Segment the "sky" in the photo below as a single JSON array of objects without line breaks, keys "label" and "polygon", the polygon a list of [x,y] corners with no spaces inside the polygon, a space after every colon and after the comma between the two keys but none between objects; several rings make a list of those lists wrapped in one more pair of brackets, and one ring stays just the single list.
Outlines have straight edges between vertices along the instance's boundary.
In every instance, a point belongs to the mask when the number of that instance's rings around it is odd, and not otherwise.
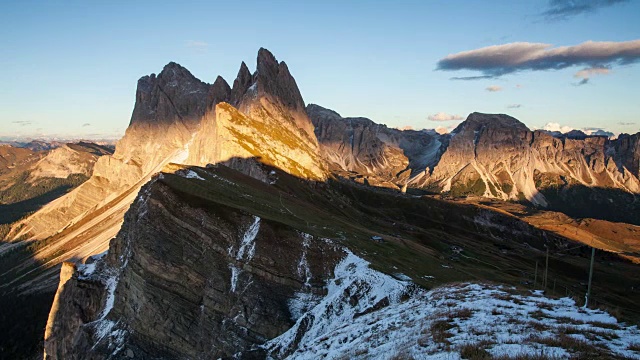
[{"label": "sky", "polygon": [[288,65],[306,101],[335,110],[343,116],[363,116],[392,127],[452,128],[472,112],[505,113],[515,117],[531,128],[570,129],[605,129],[614,133],[634,133],[640,130],[640,0],[442,1],[204,1],[175,3],[167,1],[23,1],[0,2],[0,137],[119,138],[125,133],[134,104],[137,78],[160,71],[170,60],[180,63],[200,79],[211,84],[219,74],[232,84],[242,60],[255,70],[258,49],[263,46]]}]

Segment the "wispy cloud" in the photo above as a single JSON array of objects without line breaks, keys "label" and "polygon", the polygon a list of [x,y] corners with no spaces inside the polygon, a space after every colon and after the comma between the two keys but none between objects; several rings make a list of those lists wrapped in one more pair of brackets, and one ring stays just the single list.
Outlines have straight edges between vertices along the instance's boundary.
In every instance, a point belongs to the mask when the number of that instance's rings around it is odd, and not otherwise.
[{"label": "wispy cloud", "polygon": [[577,72],[574,76],[574,77],[579,78],[586,79],[584,78],[589,78],[594,75],[605,75],[610,73],[610,68],[601,66],[600,67],[596,67],[586,68]]},{"label": "wispy cloud", "polygon": [[92,125],[89,123],[85,123],[81,126],[83,127],[87,127]]},{"label": "wispy cloud", "polygon": [[489,75],[486,75],[482,76],[478,76],[458,77],[451,77],[450,80],[460,80],[469,81],[476,80],[491,79],[495,78],[495,76]]},{"label": "wispy cloud", "polygon": [[589,78],[585,78],[576,83],[571,83],[572,85],[577,86],[582,86],[588,84],[590,79]]},{"label": "wispy cloud", "polygon": [[618,4],[627,2],[630,0],[550,0],[547,9],[540,14],[542,16],[549,21],[565,20],[573,16],[595,12],[601,8],[608,7]]},{"label": "wispy cloud", "polygon": [[23,120],[19,121],[15,121],[11,122],[20,126],[27,126],[33,124],[33,122],[28,120]]},{"label": "wispy cloud", "polygon": [[190,49],[194,50],[195,52],[202,53],[206,52],[208,49],[209,45],[207,42],[196,40],[189,40],[185,42],[185,46]]},{"label": "wispy cloud", "polygon": [[487,91],[492,92],[498,92],[503,90],[504,89],[500,86],[496,85],[492,85],[484,89]]},{"label": "wispy cloud", "polygon": [[506,108],[511,109],[517,109],[522,107],[524,105],[520,104],[511,104],[506,106],[508,107]]},{"label": "wispy cloud", "polygon": [[490,46],[449,55],[437,62],[437,70],[451,71],[464,70],[479,71],[485,77],[499,77],[503,75],[525,71],[533,71],[556,70],[577,66],[585,67],[579,73],[592,75],[596,72],[604,73],[604,68],[608,70],[617,65],[629,65],[640,61],[640,40],[622,42],[600,42],[588,41],[578,45],[555,47],[549,44],[521,42]]},{"label": "wispy cloud", "polygon": [[428,120],[435,121],[449,121],[460,120],[464,119],[463,117],[459,115],[449,114],[442,112],[438,112],[438,113],[431,115],[428,116]]},{"label": "wispy cloud", "polygon": [[634,122],[619,122],[618,125],[627,126],[631,126],[637,124]]},{"label": "wispy cloud", "polygon": [[578,83],[574,83],[573,85],[578,86],[584,85],[588,83],[590,79],[593,75],[605,75],[610,74],[611,71],[609,67],[601,66],[596,66],[594,67],[586,68],[579,71],[574,74],[574,77],[581,79]]}]

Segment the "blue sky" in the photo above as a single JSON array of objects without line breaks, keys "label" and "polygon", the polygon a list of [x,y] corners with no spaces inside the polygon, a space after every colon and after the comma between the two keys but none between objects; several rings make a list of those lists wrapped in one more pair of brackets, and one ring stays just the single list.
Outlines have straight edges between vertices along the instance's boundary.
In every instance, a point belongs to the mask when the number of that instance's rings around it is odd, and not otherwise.
[{"label": "blue sky", "polygon": [[[0,79],[0,136],[119,137],[124,133],[133,108],[137,78],[160,71],[169,60],[178,62],[203,81],[211,82],[220,74],[231,84],[243,60],[253,70],[258,49],[264,46],[288,64],[307,103],[314,103],[336,110],[344,116],[364,116],[392,127],[434,128],[455,126],[458,121],[432,121],[427,118],[440,112],[465,117],[472,111],[511,114],[532,128],[554,123],[571,128],[601,127],[616,132],[636,133],[640,128],[640,64],[608,64],[607,74],[592,75],[582,87],[576,73],[586,67],[580,64],[559,70],[519,70],[488,79],[470,81],[450,80],[454,77],[481,76],[481,70],[437,70],[438,62],[449,55],[491,46],[518,42],[541,43],[557,46],[575,46],[588,41],[627,42],[640,39],[640,1],[626,1],[553,20],[541,14],[550,8],[549,0],[537,1],[249,1],[199,2],[131,1],[94,2],[90,1],[29,1],[3,2],[0,6]],[[500,87],[500,91],[486,91],[490,87]]]}]

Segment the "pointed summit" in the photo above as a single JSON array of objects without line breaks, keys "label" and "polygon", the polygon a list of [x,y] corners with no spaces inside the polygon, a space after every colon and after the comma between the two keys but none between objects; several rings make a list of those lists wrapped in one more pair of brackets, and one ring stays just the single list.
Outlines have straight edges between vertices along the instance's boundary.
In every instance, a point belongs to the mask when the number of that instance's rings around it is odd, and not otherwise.
[{"label": "pointed summit", "polygon": [[233,88],[231,92],[231,102],[234,106],[238,106],[239,103],[243,96],[251,85],[252,81],[252,76],[247,66],[244,61],[242,61],[238,74],[233,84]]},{"label": "pointed summit", "polygon": [[286,107],[292,110],[304,111],[305,105],[295,80],[289,71],[286,63],[282,62],[279,63],[269,50],[262,48],[258,51],[256,80],[258,85],[258,95],[264,95],[273,97]]},{"label": "pointed summit", "polygon": [[201,81],[194,76],[185,68],[174,62],[169,62],[157,76],[153,74],[141,78],[138,82],[138,87],[136,93],[136,102],[130,124],[142,122],[159,124],[180,121],[191,121],[199,119],[204,113],[206,108],[209,85]]},{"label": "pointed summit", "polygon": [[218,76],[210,88],[209,93],[209,103],[208,108],[210,109],[214,108],[217,103],[229,101],[232,91],[225,79],[220,76]]}]

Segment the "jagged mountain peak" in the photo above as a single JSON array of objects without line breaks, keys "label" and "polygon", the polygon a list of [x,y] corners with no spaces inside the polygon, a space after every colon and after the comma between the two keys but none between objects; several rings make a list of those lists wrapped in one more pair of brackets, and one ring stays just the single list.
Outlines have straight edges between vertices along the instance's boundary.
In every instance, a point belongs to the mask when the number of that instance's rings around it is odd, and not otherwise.
[{"label": "jagged mountain peak", "polygon": [[210,85],[196,78],[189,70],[174,62],[169,62],[158,75],[153,74],[139,78],[136,94],[136,102],[130,124],[139,123],[171,123],[171,122],[197,119],[203,115],[206,107],[206,101],[209,91]]},{"label": "jagged mountain peak", "polygon": [[233,87],[231,93],[231,101],[232,105],[237,106],[240,102],[243,96],[251,85],[252,81],[252,75],[247,66],[245,62],[243,61],[238,72],[236,79],[234,80]]},{"label": "jagged mountain peak", "polygon": [[231,88],[227,82],[222,76],[218,76],[210,88],[209,93],[209,109],[213,108],[218,103],[227,101],[230,99],[232,92]]},{"label": "jagged mountain peak", "polygon": [[274,55],[268,50],[262,47],[261,47],[258,52],[257,59],[257,67],[258,71],[259,71],[261,67],[270,66],[268,67],[278,66],[278,62]]},{"label": "jagged mountain peak", "polygon": [[269,96],[274,97],[285,106],[295,110],[304,111],[305,107],[303,99],[296,82],[289,70],[285,62],[278,62],[273,54],[265,48],[261,48],[258,53],[257,60],[257,68],[255,76],[255,81],[257,85],[258,94],[262,96]]}]

